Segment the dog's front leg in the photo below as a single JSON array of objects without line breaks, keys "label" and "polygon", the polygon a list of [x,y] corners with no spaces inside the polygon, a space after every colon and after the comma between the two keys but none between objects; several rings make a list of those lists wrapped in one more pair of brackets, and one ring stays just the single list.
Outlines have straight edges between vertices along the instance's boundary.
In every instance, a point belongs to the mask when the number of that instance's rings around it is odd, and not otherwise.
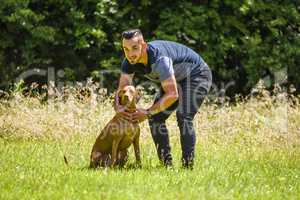
[{"label": "dog's front leg", "polygon": [[120,138],[114,138],[112,144],[112,148],[111,157],[112,155],[111,160],[111,166],[114,166],[117,160],[118,151],[118,147],[120,142]]},{"label": "dog's front leg", "polygon": [[140,131],[138,128],[138,132],[135,137],[133,142],[135,155],[137,167],[138,165],[140,168],[141,164],[140,149],[139,143]]}]

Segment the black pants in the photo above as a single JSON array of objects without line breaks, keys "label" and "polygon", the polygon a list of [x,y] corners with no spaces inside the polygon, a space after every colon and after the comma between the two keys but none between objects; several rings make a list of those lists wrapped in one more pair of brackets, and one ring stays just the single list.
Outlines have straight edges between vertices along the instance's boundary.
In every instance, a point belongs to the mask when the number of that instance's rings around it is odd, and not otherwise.
[{"label": "black pants", "polygon": [[[160,161],[167,165],[172,163],[171,148],[170,149],[168,130],[165,123],[166,120],[175,109],[177,109],[176,113],[177,121],[178,126],[180,130],[180,139],[182,151],[182,162],[183,166],[193,165],[195,148],[196,138],[193,122],[194,117],[202,103],[209,90],[211,86],[212,81],[212,77],[211,72],[207,66],[207,69],[192,73],[192,75],[181,81],[177,82],[177,86],[179,94],[179,99],[168,108],[164,111],[161,112],[154,115],[149,119],[149,123],[152,137],[156,146],[157,151]],[[155,97],[155,102],[159,100],[164,93],[161,87],[160,93]]]}]

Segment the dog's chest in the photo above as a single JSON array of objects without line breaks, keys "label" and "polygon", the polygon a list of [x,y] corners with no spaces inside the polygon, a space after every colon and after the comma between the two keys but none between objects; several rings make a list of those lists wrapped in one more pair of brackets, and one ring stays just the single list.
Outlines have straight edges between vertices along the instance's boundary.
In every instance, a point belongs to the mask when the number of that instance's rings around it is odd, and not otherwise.
[{"label": "dog's chest", "polygon": [[128,137],[126,138],[131,139],[129,138],[134,139],[135,135],[136,137],[137,131],[138,126],[132,123],[123,123],[121,126],[121,133],[122,131],[121,135],[124,137]]},{"label": "dog's chest", "polygon": [[120,133],[119,133],[122,138],[119,147],[120,149],[124,149],[129,147],[133,142],[139,132],[139,126],[137,124],[127,123],[123,123],[120,130]]}]

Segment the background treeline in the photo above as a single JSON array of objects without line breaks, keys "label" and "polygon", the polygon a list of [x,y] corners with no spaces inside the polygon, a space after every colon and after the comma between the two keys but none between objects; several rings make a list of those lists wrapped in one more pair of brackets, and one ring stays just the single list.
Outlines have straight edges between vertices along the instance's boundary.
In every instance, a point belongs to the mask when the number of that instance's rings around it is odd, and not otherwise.
[{"label": "background treeline", "polygon": [[[6,89],[24,71],[34,68],[48,69],[48,67],[54,67],[55,71],[64,70],[63,81],[81,81],[91,76],[96,81],[100,79],[100,71],[105,69],[110,70],[118,70],[123,56],[120,38],[121,32],[126,29],[138,27],[142,30],[147,40],[164,39],[180,42],[192,47],[195,51],[199,52],[213,70],[216,87],[227,87],[227,95],[231,96],[237,93],[247,94],[260,78],[264,79],[269,86],[276,82],[284,84],[294,84],[299,90],[300,80],[300,4],[298,0],[247,0],[243,1],[221,0],[197,0],[191,1],[169,0],[162,1],[154,0],[134,0],[130,1],[122,0],[63,0],[3,0],[0,5],[0,83],[2,89]],[[113,90],[116,86],[117,74],[111,74],[105,77],[105,86]],[[46,82],[45,77],[31,77],[29,81]],[[289,82],[283,77],[288,74]]]}]

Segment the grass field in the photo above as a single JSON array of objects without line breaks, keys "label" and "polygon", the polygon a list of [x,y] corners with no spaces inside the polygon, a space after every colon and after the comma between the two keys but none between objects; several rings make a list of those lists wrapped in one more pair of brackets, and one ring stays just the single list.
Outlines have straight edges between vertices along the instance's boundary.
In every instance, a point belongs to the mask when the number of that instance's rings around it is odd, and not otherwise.
[{"label": "grass field", "polygon": [[[187,170],[181,169],[180,162],[181,151],[179,141],[179,133],[174,115],[167,121],[170,132],[172,151],[175,166],[171,170],[160,166],[156,154],[147,123],[143,121],[141,139],[142,169],[137,169],[131,166],[134,162],[133,150],[130,148],[130,159],[128,165],[123,169],[88,170],[88,165],[91,148],[98,133],[113,115],[113,111],[110,100],[94,102],[90,99],[79,101],[74,98],[69,98],[64,101],[58,100],[42,105],[37,98],[27,98],[17,95],[9,100],[3,100],[0,104],[0,199],[142,199],[300,199],[300,109],[299,98],[293,98],[293,104],[282,93],[272,97],[266,94],[258,98],[251,98],[247,100],[241,100],[233,106],[225,104],[221,106],[212,103],[203,105],[196,117],[195,122],[197,133],[196,161],[194,170]],[[64,164],[63,155],[67,156],[69,163],[69,167]],[[145,100],[142,105],[150,105]]]}]

